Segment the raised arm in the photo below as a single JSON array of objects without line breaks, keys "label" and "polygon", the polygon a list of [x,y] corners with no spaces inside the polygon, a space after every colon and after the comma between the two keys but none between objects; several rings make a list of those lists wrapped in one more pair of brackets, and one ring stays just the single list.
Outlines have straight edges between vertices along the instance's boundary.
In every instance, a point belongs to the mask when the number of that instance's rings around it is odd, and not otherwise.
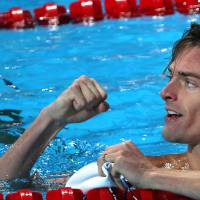
[{"label": "raised arm", "polygon": [[108,110],[109,106],[105,101],[106,97],[106,93],[102,88],[96,81],[85,76],[81,76],[79,79],[75,80],[71,86],[67,89],[52,103],[46,107],[41,111],[39,115],[33,123],[23,134],[11,147],[0,159],[0,179],[7,180],[20,177],[28,177],[31,169],[35,162],[46,147],[49,143],[56,135],[66,124],[80,122],[84,121],[104,111]]}]

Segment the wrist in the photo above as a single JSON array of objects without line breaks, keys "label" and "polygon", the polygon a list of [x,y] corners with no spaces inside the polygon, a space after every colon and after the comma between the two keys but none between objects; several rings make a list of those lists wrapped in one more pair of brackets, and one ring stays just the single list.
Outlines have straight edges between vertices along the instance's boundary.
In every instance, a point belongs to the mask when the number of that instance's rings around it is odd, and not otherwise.
[{"label": "wrist", "polygon": [[146,189],[157,189],[156,186],[157,185],[156,182],[157,176],[158,174],[157,169],[153,168],[155,169],[149,169],[145,171],[143,175],[140,179],[139,188]]},{"label": "wrist", "polygon": [[47,122],[53,125],[54,126],[56,127],[54,128],[61,129],[66,125],[66,121],[65,123],[64,120],[58,119],[56,116],[56,110],[52,104],[48,105],[47,107],[43,108],[41,112],[41,116],[43,116],[43,118],[47,120]]},{"label": "wrist", "polygon": [[176,182],[176,177],[174,177],[174,173],[169,173],[172,171],[168,169],[156,168],[154,168],[154,169],[147,171],[145,175],[146,179],[146,181],[144,185],[145,187],[146,188],[158,190],[161,190],[169,188]]}]

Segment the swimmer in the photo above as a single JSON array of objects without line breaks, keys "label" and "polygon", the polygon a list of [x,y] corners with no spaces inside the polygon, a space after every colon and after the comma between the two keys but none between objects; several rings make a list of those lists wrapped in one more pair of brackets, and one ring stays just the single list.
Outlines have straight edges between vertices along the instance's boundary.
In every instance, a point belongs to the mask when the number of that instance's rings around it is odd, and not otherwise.
[{"label": "swimmer", "polygon": [[[166,110],[165,125],[163,131],[163,135],[167,141],[188,144],[188,149],[186,153],[179,154],[156,156],[145,156],[132,141],[128,141],[108,147],[102,154],[98,160],[99,172],[103,177],[102,166],[104,162],[113,162],[110,172],[113,180],[120,188],[124,188],[119,177],[123,176],[134,188],[142,188],[155,189],[169,191],[196,199],[200,199],[200,102],[200,24],[192,24],[190,29],[186,31],[182,38],[176,42],[172,53],[172,57],[164,73],[167,78],[169,78],[169,82],[161,92],[161,96],[166,104]],[[109,106],[106,100],[106,93],[100,85],[95,80],[85,76],[81,76],[52,103],[42,110],[39,115],[33,123],[13,145],[0,159],[0,178],[4,180],[8,180],[19,177],[27,177],[34,163],[49,143],[55,136],[66,124],[82,122],[108,110]],[[166,165],[174,167],[166,169]]]},{"label": "swimmer", "polygon": [[[142,152],[130,140],[107,148],[99,159],[99,172],[102,176],[101,165],[106,161],[114,162],[111,172],[113,178],[118,186],[122,188],[123,187],[120,180],[120,175],[123,175],[128,181],[132,185],[137,188],[155,189],[160,190],[169,191],[196,199],[200,199],[200,114],[200,24],[193,24],[189,30],[185,32],[182,38],[176,42],[172,53],[172,57],[167,68],[165,69],[164,74],[169,80],[167,85],[163,89],[160,94],[166,105],[165,125],[163,129],[163,135],[166,140],[173,142],[187,144],[188,148],[187,152],[181,154],[158,156],[144,156]],[[170,169],[165,167],[167,164],[174,167]]]}]

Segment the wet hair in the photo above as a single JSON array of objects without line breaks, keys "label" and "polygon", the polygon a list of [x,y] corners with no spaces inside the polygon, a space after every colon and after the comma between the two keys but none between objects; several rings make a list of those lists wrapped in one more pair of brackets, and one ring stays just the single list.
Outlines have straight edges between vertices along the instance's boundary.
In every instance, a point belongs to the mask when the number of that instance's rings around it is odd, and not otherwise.
[{"label": "wet hair", "polygon": [[177,58],[180,54],[181,53],[187,48],[198,47],[200,47],[200,24],[194,23],[192,23],[190,29],[186,30],[182,36],[181,39],[176,42],[173,47],[172,52],[172,56],[169,65]]}]

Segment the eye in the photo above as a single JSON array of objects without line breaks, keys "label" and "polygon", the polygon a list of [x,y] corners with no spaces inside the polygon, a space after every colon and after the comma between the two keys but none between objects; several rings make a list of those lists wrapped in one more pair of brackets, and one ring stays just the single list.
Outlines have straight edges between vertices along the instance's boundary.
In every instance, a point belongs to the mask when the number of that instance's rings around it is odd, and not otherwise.
[{"label": "eye", "polygon": [[197,84],[193,81],[187,78],[185,78],[185,83],[188,88],[193,89],[197,87]]}]

